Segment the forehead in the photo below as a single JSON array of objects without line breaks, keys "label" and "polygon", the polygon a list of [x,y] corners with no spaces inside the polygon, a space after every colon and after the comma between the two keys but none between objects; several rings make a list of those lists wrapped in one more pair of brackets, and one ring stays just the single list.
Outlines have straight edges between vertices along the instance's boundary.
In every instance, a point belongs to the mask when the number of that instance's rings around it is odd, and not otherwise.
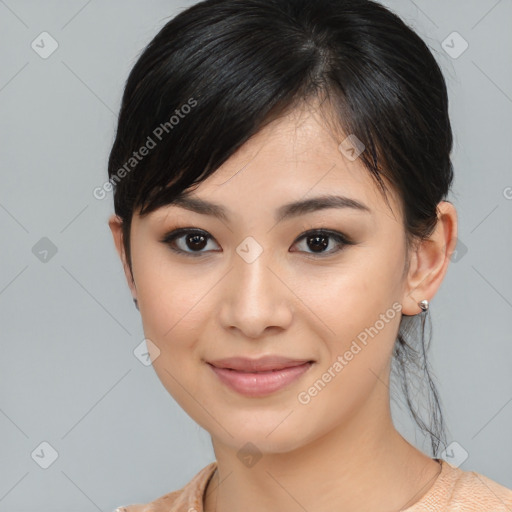
[{"label": "forehead", "polygon": [[[381,212],[387,215],[393,215],[386,204],[381,192],[360,158],[351,159],[340,145],[348,137],[333,132],[318,111],[298,109],[269,124],[253,136],[208,178],[197,185],[191,193],[193,197],[225,206],[224,211],[243,212],[249,217],[267,211],[284,213],[283,204],[300,201],[304,201],[321,196],[340,196],[366,206],[374,212]],[[399,209],[393,189],[388,195],[395,217]],[[364,208],[345,208],[346,212],[360,213]]]}]

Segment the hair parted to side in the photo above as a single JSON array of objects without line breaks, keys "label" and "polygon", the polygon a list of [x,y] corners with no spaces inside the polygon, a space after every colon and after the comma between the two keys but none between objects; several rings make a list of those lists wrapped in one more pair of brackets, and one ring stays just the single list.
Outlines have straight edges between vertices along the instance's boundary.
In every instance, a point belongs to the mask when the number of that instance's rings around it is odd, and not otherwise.
[{"label": "hair parted to side", "polygon": [[[437,223],[437,204],[447,198],[453,179],[453,169],[451,161],[452,137],[445,80],[434,57],[422,39],[397,16],[379,3],[363,0],[204,0],[183,11],[167,23],[141,53],[126,82],[114,141],[108,163],[109,178],[114,187],[114,210],[123,221],[124,245],[130,269],[130,227],[133,214],[145,215],[172,202],[178,195],[191,190],[217,170],[238,148],[267,124],[307,102],[318,101],[327,118],[333,122],[341,141],[349,134],[355,134],[367,148],[359,157],[387,200],[385,178],[396,190],[401,202],[408,248],[431,234]],[[426,357],[424,315],[420,318],[403,316],[393,356],[411,414],[420,428],[430,436],[434,457],[445,437],[442,410]],[[424,423],[411,399],[408,372],[420,369],[427,382],[432,412]],[[135,150],[149,143],[153,143],[147,154],[127,167]],[[421,343],[407,341],[416,321],[421,321]]]}]

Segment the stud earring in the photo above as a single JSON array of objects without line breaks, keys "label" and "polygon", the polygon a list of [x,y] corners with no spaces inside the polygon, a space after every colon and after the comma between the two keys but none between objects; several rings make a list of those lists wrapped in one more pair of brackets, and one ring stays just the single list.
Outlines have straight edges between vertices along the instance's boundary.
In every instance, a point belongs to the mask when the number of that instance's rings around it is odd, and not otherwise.
[{"label": "stud earring", "polygon": [[429,308],[429,303],[427,299],[420,301],[418,304],[422,311],[419,313],[423,312],[427,312]]},{"label": "stud earring", "polygon": [[133,298],[133,303],[134,301],[135,306],[137,309],[138,310],[139,310],[138,301],[136,298]]}]

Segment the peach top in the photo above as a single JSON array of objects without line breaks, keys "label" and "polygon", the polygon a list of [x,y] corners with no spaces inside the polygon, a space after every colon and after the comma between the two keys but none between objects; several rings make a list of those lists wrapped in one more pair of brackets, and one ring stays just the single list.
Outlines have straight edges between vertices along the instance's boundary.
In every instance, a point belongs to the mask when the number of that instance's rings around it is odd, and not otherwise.
[{"label": "peach top", "polygon": [[[512,512],[512,490],[507,488],[488,478],[476,472],[463,470],[440,458],[441,471],[429,491],[417,502],[401,512]],[[217,466],[216,460],[202,469],[182,488],[166,494],[147,504],[139,504],[116,508],[116,512],[203,512],[203,500],[205,489]]]}]

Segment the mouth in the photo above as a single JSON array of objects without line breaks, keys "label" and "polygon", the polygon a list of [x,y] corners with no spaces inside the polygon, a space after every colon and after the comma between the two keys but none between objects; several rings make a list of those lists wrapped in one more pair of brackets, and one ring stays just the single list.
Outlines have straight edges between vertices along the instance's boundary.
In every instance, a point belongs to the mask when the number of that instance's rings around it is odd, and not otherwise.
[{"label": "mouth", "polygon": [[316,363],[312,360],[295,360],[271,357],[254,360],[243,358],[233,358],[208,362],[209,366],[223,384],[240,394],[250,397],[261,397],[269,395],[289,386],[293,382],[297,380],[303,375]]},{"label": "mouth", "polygon": [[292,368],[308,363],[316,362],[308,359],[292,359],[281,356],[269,355],[257,359],[253,359],[242,357],[234,357],[215,360],[207,363],[217,368],[231,370],[246,373],[264,373]]}]

